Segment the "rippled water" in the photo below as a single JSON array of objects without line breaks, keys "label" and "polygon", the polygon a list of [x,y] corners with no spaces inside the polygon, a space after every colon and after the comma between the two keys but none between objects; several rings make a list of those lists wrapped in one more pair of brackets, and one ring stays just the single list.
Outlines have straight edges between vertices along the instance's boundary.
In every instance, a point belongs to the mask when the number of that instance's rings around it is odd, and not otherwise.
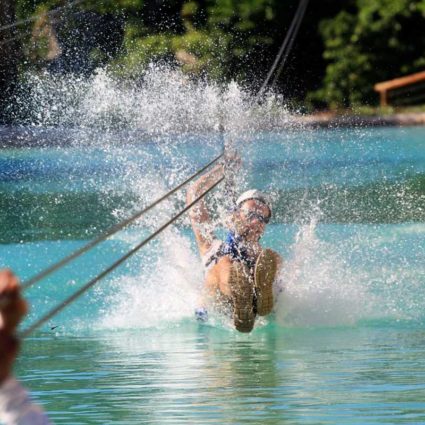
[{"label": "rippled water", "polygon": [[89,424],[112,423],[128,424],[151,423],[167,424],[172,423],[258,423],[273,424],[296,423],[309,424],[422,423],[425,419],[424,349],[425,335],[423,329],[412,329],[395,326],[289,330],[273,326],[258,330],[247,336],[210,327],[198,327],[192,323],[185,323],[173,329],[159,331],[154,329],[111,333],[83,338],[46,338],[27,341],[18,371],[21,377],[33,390],[57,423]]},{"label": "rippled water", "polygon": [[[251,335],[237,334],[226,318],[213,316],[208,324],[199,325],[192,319],[204,275],[187,219],[182,220],[26,341],[17,366],[17,374],[57,424],[222,423],[307,424],[415,424],[425,422],[424,382],[425,264],[425,128],[312,130],[292,128],[262,130],[267,114],[283,120],[285,112],[276,113],[272,102],[259,111],[250,110],[243,93],[233,85],[222,95],[216,86],[195,86],[176,77],[147,81],[147,88],[123,89],[101,75],[90,81],[36,83],[29,111],[21,127],[1,128],[0,175],[1,264],[14,268],[24,280],[79,247],[100,232],[165,192],[220,152],[223,142],[217,131],[216,111],[224,107],[229,137],[242,154],[245,167],[237,177],[238,191],[254,186],[272,193],[275,214],[262,242],[283,254],[286,263],[278,282],[284,286],[272,318],[258,321]],[[123,254],[185,204],[183,192],[131,227],[117,234],[84,257],[26,292],[32,306],[26,326]],[[222,187],[211,198],[217,226],[223,222]]]},{"label": "rippled water", "polygon": [[[226,320],[215,318],[207,325],[200,326],[192,320],[203,275],[190,229],[185,221],[161,237],[96,288],[44,327],[43,332],[26,341],[16,372],[58,424],[145,423],[359,423],[421,423],[424,419],[424,313],[425,254],[424,245],[425,223],[416,219],[422,217],[423,186],[410,183],[423,180],[423,129],[369,129],[365,142],[356,140],[357,131],[309,132],[311,157],[323,156],[315,162],[302,155],[299,134],[273,133],[261,136],[247,147],[248,165],[244,185],[259,187],[274,192],[276,216],[264,238],[264,244],[280,251],[287,263],[281,278],[285,289],[278,302],[274,319],[260,322],[251,335],[238,335]],[[170,150],[160,143],[103,149],[57,148],[3,150],[0,157],[8,172],[2,174],[3,226],[0,260],[26,278],[84,243],[84,231],[90,237],[127,214],[126,210],[149,202],[178,180],[145,185],[160,170],[180,170],[186,174],[197,168],[217,152],[214,136],[207,146],[199,147],[193,140],[181,141]],[[125,252],[184,202],[181,197],[114,238],[28,292],[33,307],[27,324]],[[344,209],[358,211],[355,222],[342,217],[341,204],[329,202],[326,214],[320,210],[329,182],[333,181],[333,191],[344,198]],[[305,194],[303,208],[288,207],[288,193],[295,189]],[[377,205],[387,205],[395,197],[401,210],[380,210]],[[363,198],[351,199],[353,191],[363,192]],[[404,222],[394,218],[405,214],[412,220]],[[340,161],[340,174],[331,164]],[[359,208],[359,199],[365,200],[366,209]],[[187,161],[193,155],[197,163]],[[285,207],[293,216],[283,213]]]}]

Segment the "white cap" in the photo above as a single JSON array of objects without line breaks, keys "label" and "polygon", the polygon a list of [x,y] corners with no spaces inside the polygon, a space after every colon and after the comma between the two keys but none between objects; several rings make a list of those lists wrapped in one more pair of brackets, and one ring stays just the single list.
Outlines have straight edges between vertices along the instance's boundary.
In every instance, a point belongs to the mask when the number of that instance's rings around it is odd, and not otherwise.
[{"label": "white cap", "polygon": [[269,197],[267,195],[260,191],[256,189],[251,189],[241,194],[237,200],[236,201],[236,206],[238,207],[244,202],[250,200],[256,200],[262,203],[268,207],[270,211],[270,215],[272,213],[272,209],[270,203]]}]

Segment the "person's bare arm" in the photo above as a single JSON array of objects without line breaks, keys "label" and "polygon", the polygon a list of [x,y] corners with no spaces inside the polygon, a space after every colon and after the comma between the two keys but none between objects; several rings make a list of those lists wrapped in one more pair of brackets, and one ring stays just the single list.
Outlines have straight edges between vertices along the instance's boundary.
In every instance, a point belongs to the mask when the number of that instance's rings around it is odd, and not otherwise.
[{"label": "person's bare arm", "polygon": [[51,425],[47,416],[40,407],[33,403],[29,394],[12,375],[12,368],[18,352],[19,342],[16,336],[16,331],[17,327],[27,311],[27,305],[20,292],[19,281],[12,271],[4,269],[0,271],[0,422],[6,425]]},{"label": "person's bare arm", "polygon": [[[241,160],[236,151],[226,150],[223,163],[216,166],[209,171],[192,184],[187,193],[187,204],[192,202],[203,193],[207,190],[220,178],[224,175],[232,181],[232,174],[236,173],[241,166]],[[203,198],[189,211],[192,226],[201,256],[210,249],[213,240],[211,219],[204,198]]]},{"label": "person's bare arm", "polygon": [[[210,248],[212,240],[211,236],[208,231],[208,227],[212,225],[210,215],[203,197],[197,204],[193,206],[189,213],[193,229],[200,253],[203,255]],[[187,194],[187,204],[189,204],[212,186],[223,174],[223,167],[221,164],[216,166],[207,173],[202,176],[189,187]]]},{"label": "person's bare arm", "polygon": [[8,269],[0,270],[0,348],[0,384],[10,376],[12,367],[18,351],[18,341],[15,336],[16,329],[18,325],[27,311],[27,305],[20,295],[20,290],[18,278]]}]

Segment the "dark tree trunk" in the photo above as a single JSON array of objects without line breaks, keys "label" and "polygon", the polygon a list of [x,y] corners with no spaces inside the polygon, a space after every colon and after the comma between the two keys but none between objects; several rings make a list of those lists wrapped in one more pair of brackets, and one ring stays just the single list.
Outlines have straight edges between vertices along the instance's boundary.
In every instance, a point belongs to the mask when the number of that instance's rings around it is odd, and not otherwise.
[{"label": "dark tree trunk", "polygon": [[[13,101],[14,92],[16,88],[18,73],[18,64],[20,53],[19,33],[17,28],[5,28],[0,31],[0,119],[0,124],[4,124],[10,122],[11,118],[8,107]],[[15,0],[0,0],[0,28],[14,23],[16,19],[15,12]]]}]

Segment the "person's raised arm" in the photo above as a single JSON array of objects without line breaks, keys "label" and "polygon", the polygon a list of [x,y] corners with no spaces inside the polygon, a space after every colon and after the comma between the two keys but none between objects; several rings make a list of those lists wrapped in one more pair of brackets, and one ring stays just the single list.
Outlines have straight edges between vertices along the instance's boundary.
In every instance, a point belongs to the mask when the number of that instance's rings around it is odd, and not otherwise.
[{"label": "person's raised arm", "polygon": [[[204,198],[203,198],[195,204],[189,213],[195,237],[201,254],[202,255],[210,248],[212,240],[209,227],[211,226],[211,218]],[[211,187],[217,180],[223,176],[224,170],[223,165],[219,164],[202,176],[191,185],[187,193],[187,204],[191,203],[198,197]]]},{"label": "person's raised arm", "polygon": [[[225,175],[228,182],[233,182],[234,174],[241,168],[241,160],[236,151],[226,151],[224,159],[224,163],[216,166],[193,183],[188,190],[187,195],[187,204],[192,202],[203,193],[207,190],[220,178]],[[193,230],[196,238],[201,255],[208,251],[211,246],[213,238],[211,226],[212,226],[210,215],[203,197],[189,212]]]}]

